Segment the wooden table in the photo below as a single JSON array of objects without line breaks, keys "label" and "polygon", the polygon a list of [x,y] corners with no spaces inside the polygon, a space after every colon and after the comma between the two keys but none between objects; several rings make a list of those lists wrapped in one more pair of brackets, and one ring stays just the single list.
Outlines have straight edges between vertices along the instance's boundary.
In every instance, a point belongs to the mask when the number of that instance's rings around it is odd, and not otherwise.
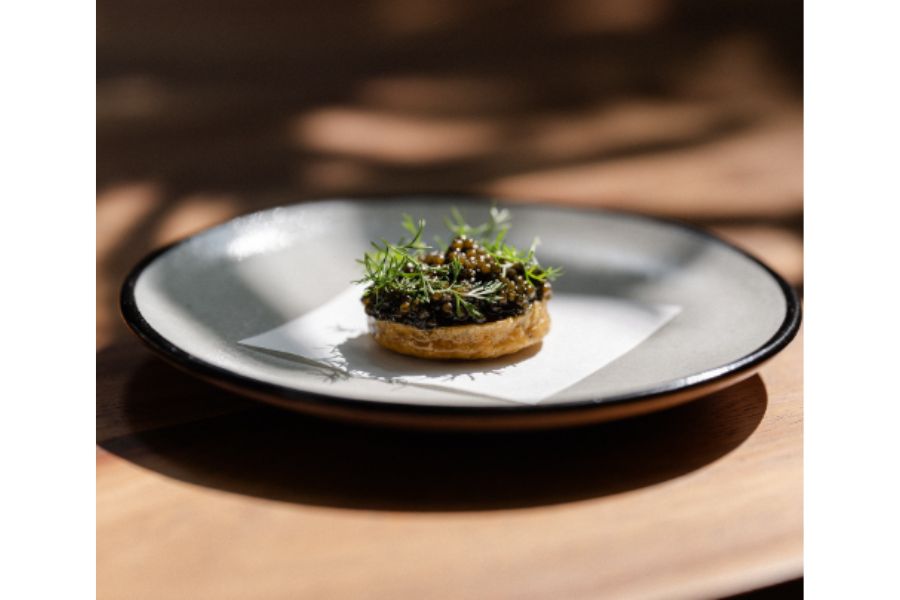
[{"label": "wooden table", "polygon": [[[750,590],[802,577],[802,335],[751,379],[691,404],[646,417],[577,430],[529,434],[429,436],[340,425],[259,406],[199,382],[159,361],[127,333],[115,311],[115,291],[127,268],[149,249],[256,205],[219,196],[196,196],[162,202],[157,187],[139,183],[102,190],[98,204],[98,305],[97,404],[98,586],[100,598],[158,599],[175,598],[626,598],[713,597]],[[802,241],[793,224],[777,218],[706,222],[720,234],[758,254],[797,285],[802,284]]]},{"label": "wooden table", "polygon": [[752,379],[686,406],[642,418],[563,432],[492,435],[429,435],[360,428],[315,420],[256,405],[198,382],[155,359],[134,341],[113,346],[98,354],[98,585],[104,598],[449,598],[712,597],[756,588],[800,576],[802,543],[801,368],[802,340],[796,341]]},{"label": "wooden table", "polygon": [[265,8],[202,1],[169,6],[126,1],[100,3],[98,27],[97,396],[98,590],[103,599],[492,598],[700,598],[743,592],[802,576],[802,335],[750,380],[688,405],[633,420],[558,432],[492,435],[426,435],[340,425],[262,407],[194,380],[155,359],[128,334],[116,313],[116,292],[128,268],[155,247],[241,213],[293,200],[354,194],[464,191],[629,209],[686,220],[716,231],[765,260],[802,289],[802,119],[798,59],[802,9],[797,3],[763,7],[754,19],[710,1],[694,21],[695,4],[629,3],[455,3],[387,2],[356,4],[283,3]]},{"label": "wooden table", "polygon": [[[314,419],[259,405],[197,381],[155,358],[116,323],[111,309],[100,310],[97,385],[98,590],[101,598],[447,598],[714,597],[763,587],[802,576],[802,335],[754,377],[717,394],[669,411],[626,421],[557,432],[480,435],[421,434],[364,428]],[[788,272],[797,262],[796,244],[762,243],[763,257]],[[746,246],[774,236],[725,228],[724,233]]]},{"label": "wooden table", "polygon": [[[742,592],[802,577],[802,335],[752,379],[688,405],[638,419],[561,432],[471,436],[425,435],[360,428],[321,421],[260,406],[196,381],[156,359],[127,332],[116,314],[115,293],[128,267],[154,247],[241,212],[283,201],[285,196],[246,193],[173,196],[151,181],[103,187],[98,200],[98,310],[97,399],[98,597],[114,599],[341,598],[700,598]],[[686,209],[691,218],[759,255],[797,286],[802,286],[802,244],[793,208],[770,216],[707,216],[703,206]]]}]

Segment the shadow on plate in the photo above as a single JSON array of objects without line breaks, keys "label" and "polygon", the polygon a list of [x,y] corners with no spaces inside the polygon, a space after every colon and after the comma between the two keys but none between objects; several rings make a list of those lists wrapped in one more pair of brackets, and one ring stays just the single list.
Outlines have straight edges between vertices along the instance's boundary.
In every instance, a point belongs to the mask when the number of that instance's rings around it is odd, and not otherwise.
[{"label": "shadow on plate", "polygon": [[[460,378],[471,378],[475,375],[498,374],[504,368],[532,357],[538,353],[543,345],[539,342],[512,354],[492,359],[457,361],[446,360],[438,362],[415,357],[400,355],[380,347],[369,334],[363,333],[350,338],[333,348],[329,365],[294,354],[271,349],[249,346],[257,354],[273,356],[311,368],[319,372],[322,378],[328,380],[349,378],[355,375],[387,382],[402,381],[402,377],[419,376],[439,377],[444,381],[451,381]],[[426,384],[414,384],[426,388]]]},{"label": "shadow on plate", "polygon": [[758,375],[717,393],[671,409],[636,418],[576,428],[540,432],[444,433],[391,430],[327,421],[253,403],[195,379],[142,352],[120,352],[114,348],[98,354],[97,436],[99,445],[122,458],[175,479],[230,492],[288,502],[354,509],[432,511],[483,510],[526,507],[574,501],[624,492],[669,480],[707,465],[738,447],[757,428],[767,408],[767,393]]}]

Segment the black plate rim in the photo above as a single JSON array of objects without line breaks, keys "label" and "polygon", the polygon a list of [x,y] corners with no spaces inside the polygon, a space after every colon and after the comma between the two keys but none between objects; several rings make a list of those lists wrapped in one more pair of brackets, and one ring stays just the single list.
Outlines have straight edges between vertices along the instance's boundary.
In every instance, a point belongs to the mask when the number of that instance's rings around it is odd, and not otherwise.
[{"label": "black plate rim", "polygon": [[748,354],[729,363],[637,392],[604,397],[574,400],[552,405],[509,404],[486,407],[423,405],[364,400],[301,390],[259,380],[210,363],[179,347],[164,337],[148,323],[138,309],[135,296],[135,286],[144,270],[160,256],[224,224],[216,225],[152,251],[133,267],[122,284],[119,300],[121,314],[128,328],[151,349],[173,364],[201,378],[234,391],[242,391],[252,397],[283,407],[301,408],[307,403],[326,412],[337,407],[357,412],[382,413],[436,417],[483,417],[533,414],[537,416],[632,404],[705,387],[718,381],[748,373],[783,350],[795,337],[801,324],[802,312],[796,291],[774,270],[756,256],[704,229],[678,220],[647,215],[636,212],[605,208],[589,208],[503,198],[499,199],[463,194],[436,194],[430,193],[378,196],[355,196],[316,199],[262,209],[234,217],[227,222],[280,208],[317,203],[363,201],[367,202],[417,200],[447,201],[481,203],[495,202],[505,205],[575,212],[582,214],[606,214],[633,218],[680,229],[726,247],[758,265],[777,283],[785,298],[786,306],[784,320],[770,339]]}]

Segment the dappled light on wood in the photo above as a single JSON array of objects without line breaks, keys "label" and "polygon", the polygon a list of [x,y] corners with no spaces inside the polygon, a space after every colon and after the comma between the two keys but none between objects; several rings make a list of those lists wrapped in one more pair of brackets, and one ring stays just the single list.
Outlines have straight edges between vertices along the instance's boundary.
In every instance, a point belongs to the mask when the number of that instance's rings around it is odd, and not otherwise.
[{"label": "dappled light on wood", "polygon": [[[725,597],[802,575],[802,334],[755,376],[695,402],[645,417],[565,431],[515,434],[424,434],[350,425],[282,412],[197,380],[152,357],[124,327],[118,309],[118,290],[129,269],[152,250],[240,214],[315,198],[401,194],[471,194],[590,208],[620,209],[671,218],[708,229],[763,259],[799,290],[803,290],[802,2],[778,0],[374,0],[366,2],[293,2],[100,0],[97,7],[97,410],[98,598],[410,598]],[[267,289],[259,309],[282,321],[296,280],[290,274]],[[247,237],[228,251],[247,259],[283,240]]]},{"label": "dappled light on wood", "polygon": [[718,141],[675,152],[646,154],[598,162],[563,166],[498,179],[483,186],[483,192],[504,196],[542,198],[572,203],[621,208],[672,216],[691,216],[709,219],[745,216],[786,218],[799,214],[802,207],[802,143],[800,120],[791,123],[759,128]]},{"label": "dappled light on wood", "polygon": [[482,154],[492,147],[500,132],[497,126],[486,120],[427,118],[342,108],[320,110],[298,118],[293,125],[294,138],[298,146],[339,155],[347,155],[379,162],[407,165],[425,165]]}]

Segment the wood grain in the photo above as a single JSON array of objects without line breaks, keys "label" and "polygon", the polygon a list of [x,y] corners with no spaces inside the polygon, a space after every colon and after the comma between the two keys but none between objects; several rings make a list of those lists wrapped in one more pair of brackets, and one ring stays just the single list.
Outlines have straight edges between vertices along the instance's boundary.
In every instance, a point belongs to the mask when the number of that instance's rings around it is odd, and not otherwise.
[{"label": "wood grain", "polygon": [[756,377],[693,403],[646,417],[561,432],[498,435],[414,434],[341,425],[258,406],[191,379],[149,356],[135,341],[98,354],[98,440],[98,587],[103,598],[384,598],[713,597],[800,576],[802,539],[801,377],[802,339],[798,338]]}]

